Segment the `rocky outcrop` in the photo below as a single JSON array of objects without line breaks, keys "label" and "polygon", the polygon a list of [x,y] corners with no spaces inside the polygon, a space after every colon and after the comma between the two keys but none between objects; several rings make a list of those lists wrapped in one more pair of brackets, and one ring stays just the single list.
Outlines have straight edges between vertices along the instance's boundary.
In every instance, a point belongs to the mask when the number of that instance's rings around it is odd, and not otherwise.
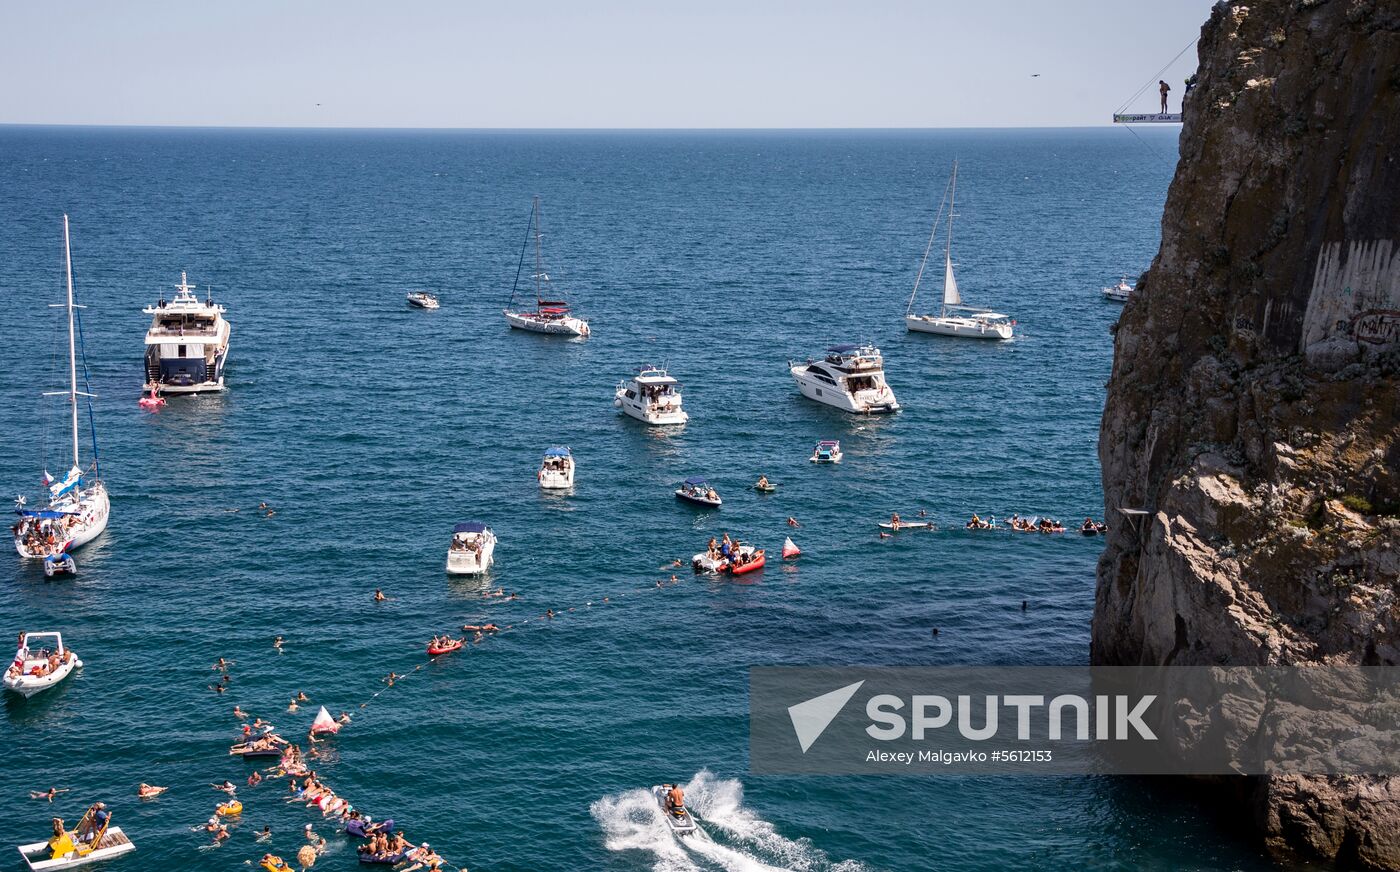
[{"label": "rocky outcrop", "polygon": [[[1392,0],[1280,0],[1268,3],[1218,4],[1201,33],[1197,87],[1186,97],[1180,159],[1163,218],[1161,248],[1116,328],[1114,366],[1098,447],[1110,530],[1098,573],[1091,660],[1098,664],[1400,664],[1400,172],[1400,2]],[[1364,868],[1400,868],[1400,778],[1242,778],[1236,785],[1253,807],[1252,819],[1273,852]]]}]

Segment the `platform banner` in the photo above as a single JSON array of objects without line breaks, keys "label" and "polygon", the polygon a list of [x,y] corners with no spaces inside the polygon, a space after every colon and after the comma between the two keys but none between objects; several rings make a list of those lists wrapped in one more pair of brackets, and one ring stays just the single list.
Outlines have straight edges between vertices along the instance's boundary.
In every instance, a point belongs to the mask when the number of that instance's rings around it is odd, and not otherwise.
[{"label": "platform banner", "polygon": [[1400,667],[983,667],[755,667],[750,670],[750,770],[756,774],[1145,774],[1400,775]]}]

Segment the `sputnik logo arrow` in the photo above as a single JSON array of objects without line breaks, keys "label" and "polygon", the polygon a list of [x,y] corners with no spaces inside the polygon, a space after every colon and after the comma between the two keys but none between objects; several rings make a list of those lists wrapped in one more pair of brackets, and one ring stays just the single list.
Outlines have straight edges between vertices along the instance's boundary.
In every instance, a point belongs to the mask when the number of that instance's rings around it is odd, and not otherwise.
[{"label": "sputnik logo arrow", "polygon": [[801,748],[804,754],[839,714],[850,699],[864,683],[863,680],[791,706],[787,709]]}]

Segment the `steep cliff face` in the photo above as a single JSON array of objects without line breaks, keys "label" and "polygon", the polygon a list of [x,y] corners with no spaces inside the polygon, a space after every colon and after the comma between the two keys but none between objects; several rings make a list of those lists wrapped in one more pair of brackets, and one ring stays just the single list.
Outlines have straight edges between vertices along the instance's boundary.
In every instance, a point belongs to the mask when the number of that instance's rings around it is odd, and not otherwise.
[{"label": "steep cliff face", "polygon": [[[1179,165],[1168,195],[1160,250],[1117,326],[1114,366],[1099,446],[1110,534],[1099,567],[1091,659],[1100,664],[1265,664],[1306,662],[1400,664],[1400,196],[1400,3],[1395,0],[1279,0],[1267,3],[1217,4],[1199,40],[1199,85],[1186,99]],[[1400,779],[1289,779],[1240,781],[1271,850],[1356,866],[1400,869]]]}]

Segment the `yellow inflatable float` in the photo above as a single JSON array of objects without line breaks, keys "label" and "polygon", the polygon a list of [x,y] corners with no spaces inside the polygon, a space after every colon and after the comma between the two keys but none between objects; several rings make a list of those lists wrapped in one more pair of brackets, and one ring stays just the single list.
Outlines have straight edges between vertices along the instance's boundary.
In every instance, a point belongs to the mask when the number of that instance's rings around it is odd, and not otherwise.
[{"label": "yellow inflatable float", "polygon": [[291,868],[281,857],[269,854],[265,854],[260,863],[261,868],[270,872],[291,872]]},{"label": "yellow inflatable float", "polygon": [[216,806],[216,814],[223,816],[233,816],[241,814],[243,807],[241,801],[234,800]]}]

